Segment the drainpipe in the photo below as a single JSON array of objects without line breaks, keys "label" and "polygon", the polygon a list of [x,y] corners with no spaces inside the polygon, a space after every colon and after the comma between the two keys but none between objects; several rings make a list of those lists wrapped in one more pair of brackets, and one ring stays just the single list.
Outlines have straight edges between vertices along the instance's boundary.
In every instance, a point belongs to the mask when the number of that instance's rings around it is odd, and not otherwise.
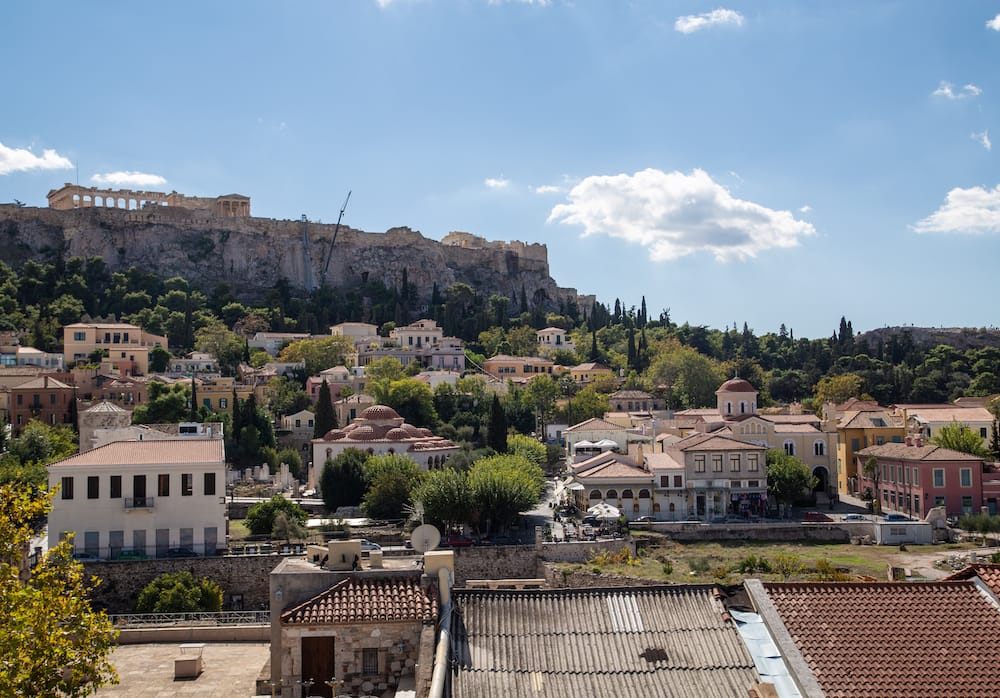
[{"label": "drainpipe", "polygon": [[451,578],[451,573],[449,569],[442,567],[438,572],[442,605],[441,620],[439,626],[439,636],[436,648],[431,685],[428,694],[428,698],[443,698],[447,675],[450,645],[450,618],[452,610],[452,603],[450,598]]}]

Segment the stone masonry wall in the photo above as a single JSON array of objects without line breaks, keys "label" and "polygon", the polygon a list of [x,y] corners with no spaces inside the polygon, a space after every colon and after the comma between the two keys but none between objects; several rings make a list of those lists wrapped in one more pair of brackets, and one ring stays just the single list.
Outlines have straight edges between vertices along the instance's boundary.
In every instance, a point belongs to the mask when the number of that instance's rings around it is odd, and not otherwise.
[{"label": "stone masonry wall", "polygon": [[269,573],[283,558],[277,555],[260,555],[178,559],[161,559],[136,561],[90,562],[85,563],[85,574],[99,578],[101,583],[92,594],[92,600],[96,607],[105,609],[110,613],[132,613],[139,594],[146,585],[161,574],[187,570],[197,577],[206,577],[216,582],[222,587],[224,608],[231,608],[233,595],[242,595],[242,608],[246,610],[267,609],[269,602]]}]

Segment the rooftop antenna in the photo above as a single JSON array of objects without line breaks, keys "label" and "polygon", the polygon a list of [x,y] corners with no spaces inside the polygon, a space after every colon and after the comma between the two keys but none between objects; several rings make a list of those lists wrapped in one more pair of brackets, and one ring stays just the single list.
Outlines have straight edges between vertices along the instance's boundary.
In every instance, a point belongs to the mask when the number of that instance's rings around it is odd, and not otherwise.
[{"label": "rooftop antenna", "polygon": [[329,265],[332,257],[333,246],[334,247],[341,222],[352,192],[350,189],[340,210],[335,228],[327,253],[325,262],[323,268],[323,282],[325,283]]}]

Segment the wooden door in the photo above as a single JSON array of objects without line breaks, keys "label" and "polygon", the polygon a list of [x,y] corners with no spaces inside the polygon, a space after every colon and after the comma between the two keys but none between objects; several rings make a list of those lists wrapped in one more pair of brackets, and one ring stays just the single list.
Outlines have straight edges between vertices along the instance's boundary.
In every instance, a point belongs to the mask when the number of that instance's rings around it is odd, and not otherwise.
[{"label": "wooden door", "polygon": [[309,691],[308,695],[332,698],[332,689],[325,683],[335,675],[334,660],[334,637],[330,636],[318,637],[307,636],[302,638],[301,646],[302,660],[302,678],[304,682],[310,680],[314,682]]}]

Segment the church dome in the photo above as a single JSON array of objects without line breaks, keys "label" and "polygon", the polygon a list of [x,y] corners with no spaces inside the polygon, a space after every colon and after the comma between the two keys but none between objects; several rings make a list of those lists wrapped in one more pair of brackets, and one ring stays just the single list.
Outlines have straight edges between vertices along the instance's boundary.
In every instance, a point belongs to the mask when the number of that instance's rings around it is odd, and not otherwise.
[{"label": "church dome", "polygon": [[396,419],[401,419],[400,415],[392,408],[384,405],[372,405],[361,412],[358,419],[380,421]]},{"label": "church dome", "polygon": [[345,434],[344,430],[338,429],[332,429],[323,436],[323,440],[327,441],[331,441],[338,440],[344,438]]},{"label": "church dome", "polygon": [[757,392],[755,388],[749,382],[744,379],[738,378],[734,378],[724,382],[716,392],[721,393],[729,392],[734,393],[753,393]]}]

